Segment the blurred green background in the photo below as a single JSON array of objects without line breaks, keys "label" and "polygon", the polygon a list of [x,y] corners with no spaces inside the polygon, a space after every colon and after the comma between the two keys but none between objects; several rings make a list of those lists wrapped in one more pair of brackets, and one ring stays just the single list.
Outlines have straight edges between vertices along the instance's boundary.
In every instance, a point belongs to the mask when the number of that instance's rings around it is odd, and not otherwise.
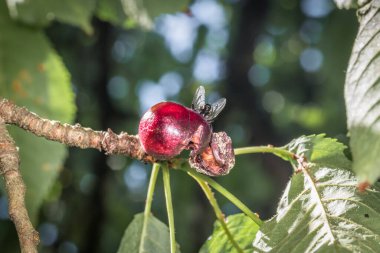
[{"label": "blurred green background", "polygon": [[[132,25],[127,29],[92,18],[93,32],[90,36],[76,27],[56,22],[47,27],[45,32],[62,59],[72,76],[72,85],[76,98],[77,112],[75,121],[84,126],[99,130],[110,128],[116,132],[125,131],[135,135],[140,116],[152,105],[163,100],[176,101],[189,106],[194,92],[199,85],[205,86],[209,101],[213,102],[220,97],[227,97],[227,105],[214,124],[214,131],[226,131],[232,138],[235,147],[254,145],[284,145],[293,138],[306,134],[324,133],[346,143],[346,124],[343,95],[344,76],[357,26],[354,11],[338,11],[331,0],[283,0],[279,1],[237,0],[196,0],[180,13],[156,17],[152,31],[143,30]],[[125,229],[136,213],[143,211],[150,166],[119,156],[106,156],[98,151],[70,148],[68,157],[58,179],[40,210],[37,228],[41,236],[40,253],[98,253],[115,252]],[[237,196],[263,219],[270,218],[274,214],[277,202],[291,173],[291,168],[284,162],[268,155],[238,156],[235,167],[228,176],[217,178],[219,182]],[[196,252],[211,233],[215,218],[210,206],[195,182],[182,171],[172,171],[172,185],[177,239],[183,252]],[[4,194],[0,199],[0,252],[17,252],[18,246],[17,236],[7,213],[7,202]],[[159,179],[154,199],[153,214],[167,223],[162,183]],[[228,215],[239,211],[234,205],[217,195],[223,210]]]}]

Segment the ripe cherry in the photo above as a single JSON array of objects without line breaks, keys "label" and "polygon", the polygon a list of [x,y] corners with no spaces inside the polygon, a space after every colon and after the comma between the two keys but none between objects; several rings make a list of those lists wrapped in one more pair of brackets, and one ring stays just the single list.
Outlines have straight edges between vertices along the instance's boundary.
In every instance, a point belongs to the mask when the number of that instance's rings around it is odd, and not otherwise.
[{"label": "ripe cherry", "polygon": [[198,153],[200,152],[209,144],[212,132],[210,124],[198,113],[177,103],[171,102],[161,102],[151,107],[143,116],[139,125],[139,137],[143,148],[146,153],[158,159],[168,159],[180,154],[183,149],[192,149],[193,152]]},{"label": "ripe cherry", "polygon": [[181,153],[182,149],[191,149],[189,164],[199,172],[212,176],[223,175],[227,174],[234,165],[235,162],[231,139],[224,132],[218,133],[212,133],[212,122],[225,106],[226,101],[224,98],[219,100],[211,105],[205,103],[205,90],[201,85],[197,90],[192,104],[191,109],[173,102],[161,102],[151,107],[143,116],[139,125],[139,136],[140,142],[145,152],[157,159],[162,160],[169,159]]}]

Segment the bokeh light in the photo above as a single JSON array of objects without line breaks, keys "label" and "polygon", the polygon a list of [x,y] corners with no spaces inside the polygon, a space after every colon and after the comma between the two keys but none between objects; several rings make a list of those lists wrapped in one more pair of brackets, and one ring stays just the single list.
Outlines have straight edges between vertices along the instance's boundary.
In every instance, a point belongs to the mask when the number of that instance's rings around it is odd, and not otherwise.
[{"label": "bokeh light", "polygon": [[227,43],[229,38],[229,34],[227,30],[225,29],[219,29],[217,30],[209,30],[207,34],[206,41],[206,48],[213,51],[218,51],[224,49]]},{"label": "bokeh light", "polygon": [[315,44],[319,42],[320,41],[322,29],[323,29],[321,23],[316,20],[309,19],[311,20],[306,20],[303,24],[300,30],[300,36],[303,41],[309,44]]},{"label": "bokeh light", "polygon": [[244,138],[246,138],[247,134],[242,125],[238,124],[230,124],[226,126],[226,131],[230,137],[234,140],[234,143],[239,143],[243,142]]},{"label": "bokeh light", "polygon": [[140,99],[140,113],[144,113],[146,111],[152,106],[155,104],[166,100],[166,97],[165,92],[163,87],[153,82],[153,81],[146,80],[139,83],[137,88],[137,92]]},{"label": "bokeh light", "polygon": [[124,77],[120,76],[113,76],[109,81],[107,87],[107,91],[110,96],[114,99],[121,99],[125,98],[127,94],[129,89],[129,85],[127,81]]},{"label": "bokeh light", "polygon": [[223,73],[223,65],[220,59],[218,54],[213,53],[203,50],[198,53],[198,54],[195,61],[193,73],[195,78],[199,81],[205,83],[210,83],[214,82],[218,80],[222,77]]},{"label": "bokeh light", "polygon": [[89,194],[91,193],[96,182],[95,183],[96,178],[94,174],[90,173],[86,173],[81,179],[79,185],[80,191],[85,194]]},{"label": "bokeh light", "polygon": [[129,35],[121,34],[114,43],[112,49],[111,54],[112,52],[112,58],[116,61],[120,63],[125,63],[129,61],[133,56],[136,50],[137,46],[137,42],[135,38],[131,35]]},{"label": "bokeh light", "polygon": [[302,0],[301,4],[301,8],[303,12],[306,16],[316,18],[320,18],[326,16],[334,9],[334,5],[332,1],[333,0]]},{"label": "bokeh light", "polygon": [[274,36],[284,35],[282,34],[286,33],[287,29],[286,27],[282,26],[280,26],[271,24],[266,27],[267,32]]},{"label": "bokeh light", "polygon": [[322,52],[318,49],[314,48],[307,48],[301,53],[300,58],[300,63],[302,68],[307,72],[316,72],[321,68],[323,61],[323,56]]},{"label": "bokeh light", "polygon": [[189,61],[192,55],[193,49],[193,45],[197,35],[197,30],[199,23],[193,18],[181,13],[174,15],[164,15],[157,19],[156,26],[155,30],[164,37],[167,46],[172,54],[177,60],[181,62],[185,62]]},{"label": "bokeh light", "polygon": [[211,0],[206,0],[202,1],[196,1],[190,8],[193,15],[200,23],[205,25],[209,28],[213,30],[215,29],[219,29],[223,28],[226,24],[226,19],[224,9],[217,1]]},{"label": "bokeh light", "polygon": [[65,242],[64,242],[60,245],[58,249],[58,253],[76,253],[78,252],[78,248],[77,247],[74,243],[67,241]]},{"label": "bokeh light", "polygon": [[1,196],[0,199],[0,219],[5,220],[5,219],[9,219],[8,208],[8,202],[6,197],[5,196]]},{"label": "bokeh light", "polygon": [[168,72],[164,74],[163,74],[160,79],[159,81],[159,85],[161,85],[165,94],[166,97],[172,97],[177,95],[181,89],[183,85],[183,77],[177,72]]},{"label": "bokeh light", "polygon": [[256,47],[254,51],[254,59],[256,63],[267,66],[271,66],[275,63],[277,54],[276,49],[273,43],[273,39],[269,36],[265,36],[260,39],[260,41]]},{"label": "bokeh light", "polygon": [[51,223],[42,223],[39,227],[38,229],[40,237],[41,244],[45,246],[50,246],[55,243],[58,237],[58,230],[57,226]]},{"label": "bokeh light", "polygon": [[265,93],[262,100],[263,108],[267,111],[271,113],[279,113],[284,107],[285,103],[285,99],[283,95],[278,92],[274,91],[269,91]]},{"label": "bokeh light", "polygon": [[108,156],[106,162],[108,166],[109,167],[113,170],[120,170],[124,168],[126,162],[126,158],[123,156],[119,156],[113,155],[115,156]]},{"label": "bokeh light", "polygon": [[126,185],[128,188],[128,190],[135,194],[138,194],[144,192],[147,184],[147,172],[145,168],[141,163],[142,162],[134,161],[128,167],[124,174],[124,181]]},{"label": "bokeh light", "polygon": [[259,64],[254,64],[250,69],[248,75],[248,77],[252,85],[253,84],[255,86],[262,86],[268,83],[270,79],[271,73],[270,69],[266,67]]}]

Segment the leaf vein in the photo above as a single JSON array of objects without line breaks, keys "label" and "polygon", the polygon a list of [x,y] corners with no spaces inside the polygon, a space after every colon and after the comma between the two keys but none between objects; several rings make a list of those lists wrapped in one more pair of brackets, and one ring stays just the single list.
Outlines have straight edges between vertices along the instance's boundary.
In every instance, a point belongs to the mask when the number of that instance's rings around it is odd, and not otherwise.
[{"label": "leaf vein", "polygon": [[[352,67],[356,65],[358,62],[358,60],[363,52],[375,37],[380,34],[380,29],[376,31],[361,48],[357,51],[355,56],[356,56],[355,62],[351,65]],[[360,36],[361,32],[365,31],[363,30],[357,35]]]},{"label": "leaf vein", "polygon": [[353,199],[347,198],[330,198],[322,200],[325,202],[330,202],[336,200],[340,200],[352,202],[358,205],[364,206],[365,207],[376,213],[378,213],[380,212],[376,210],[370,206],[366,204]]},{"label": "leaf vein", "polygon": [[366,66],[364,71],[362,71],[357,79],[357,80],[354,81],[352,85],[348,85],[348,87],[352,86],[351,91],[352,89],[351,94],[355,94],[356,96],[356,91],[359,84],[363,79],[364,74],[367,73],[368,66],[372,64],[380,55],[380,52],[377,52],[365,65]]},{"label": "leaf vein", "polygon": [[303,168],[304,174],[308,180],[311,187],[314,192],[315,192],[317,199],[318,204],[321,206],[322,210],[321,216],[325,221],[328,227],[328,231],[332,240],[332,242],[336,241],[336,239],[333,233],[329,222],[327,216],[328,214],[325,207],[323,203],[320,195],[314,182],[312,177],[309,173],[309,171],[305,168]]},{"label": "leaf vein", "polygon": [[[290,237],[294,235],[295,234],[288,233],[278,244],[281,246],[277,249],[279,253],[280,251],[279,250],[283,248],[284,244],[286,247],[286,243],[285,243]],[[311,222],[315,220],[317,218],[315,218],[311,220],[304,225],[299,228],[297,228],[297,231],[301,232],[305,227],[309,226]],[[310,214],[312,210],[310,208],[305,214],[301,221],[298,223],[300,224],[306,219],[307,219],[308,214]]]},{"label": "leaf vein", "polygon": [[356,222],[351,220],[344,217],[339,216],[335,216],[329,215],[330,218],[335,219],[339,219],[345,221],[349,223],[356,224],[356,225],[361,227],[370,232],[376,236],[377,236],[375,232],[369,228],[368,228],[365,226]]}]

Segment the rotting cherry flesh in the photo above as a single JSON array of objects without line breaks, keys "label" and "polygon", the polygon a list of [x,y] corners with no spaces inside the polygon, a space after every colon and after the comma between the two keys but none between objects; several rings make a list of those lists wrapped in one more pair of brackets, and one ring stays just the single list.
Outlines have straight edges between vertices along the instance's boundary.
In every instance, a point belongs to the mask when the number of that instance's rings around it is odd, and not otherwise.
[{"label": "rotting cherry flesh", "polygon": [[230,137],[224,132],[212,133],[212,138],[210,144],[202,153],[190,156],[189,161],[191,167],[197,169],[195,170],[199,172],[211,176],[219,176],[228,174],[233,167],[235,163],[235,157],[234,152],[232,146],[232,141]]}]

